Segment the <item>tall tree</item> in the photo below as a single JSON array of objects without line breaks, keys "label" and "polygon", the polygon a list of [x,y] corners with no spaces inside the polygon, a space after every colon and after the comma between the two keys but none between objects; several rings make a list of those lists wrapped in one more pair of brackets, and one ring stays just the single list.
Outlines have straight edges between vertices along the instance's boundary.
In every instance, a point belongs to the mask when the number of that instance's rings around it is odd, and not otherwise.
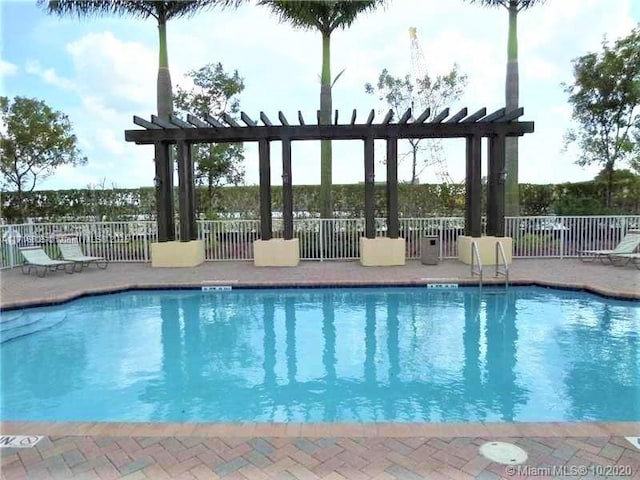
[{"label": "tall tree", "polygon": [[[519,81],[517,20],[520,12],[537,4],[544,3],[546,0],[466,0],[472,3],[478,3],[490,7],[503,7],[507,9],[509,19],[507,53],[507,62],[505,92],[505,106],[507,110],[516,109],[519,105]],[[505,216],[519,216],[518,147],[518,137],[507,137],[505,147],[505,164],[507,175],[505,186]]]},{"label": "tall tree", "polygon": [[[221,63],[214,64],[210,63],[199,69],[188,71],[187,76],[193,80],[193,86],[189,91],[178,86],[175,98],[175,105],[177,110],[192,113],[201,118],[211,115],[217,117],[224,113],[236,118],[240,110],[239,95],[244,89],[243,79],[239,75],[237,70],[232,73],[226,73]],[[215,213],[217,189],[223,185],[228,184],[238,185],[244,181],[243,144],[234,144],[223,143],[219,144],[193,144],[192,152],[196,167],[196,182],[207,185],[209,201],[209,213]]]},{"label": "tall tree", "polygon": [[567,143],[576,142],[582,151],[577,161],[578,165],[603,164],[607,184],[606,207],[611,206],[612,187],[616,162],[628,161],[631,167],[635,167],[640,149],[640,114],[638,110],[640,103],[640,27],[636,27],[629,35],[616,41],[611,47],[605,39],[602,44],[602,52],[590,53],[573,60],[574,83],[570,85],[565,85],[565,90],[569,97],[569,102],[573,108],[572,119],[578,123],[578,130],[570,130],[566,136]]},{"label": "tall tree", "polygon": [[[412,108],[414,114],[421,114],[415,110],[418,105],[422,108],[430,108],[431,114],[427,121],[439,113],[443,106],[459,99],[463,92],[466,85],[467,76],[459,73],[458,66],[454,64],[453,68],[447,73],[432,78],[427,74],[412,81],[408,74],[404,78],[392,76],[386,68],[380,74],[375,88],[371,83],[365,84],[365,91],[370,94],[377,94],[380,101],[384,101],[394,114],[398,119],[408,108]],[[412,164],[411,184],[418,184],[420,173],[428,166],[444,162],[441,141],[436,139],[408,139]],[[423,159],[418,158],[422,153]]]},{"label": "tall tree", "polygon": [[238,5],[243,0],[181,0],[177,1],[157,0],[38,0],[39,4],[45,6],[46,10],[50,13],[62,16],[77,16],[81,18],[110,15],[127,16],[145,19],[152,17],[157,21],[159,38],[159,62],[157,82],[157,109],[159,117],[167,119],[172,112],[173,105],[171,80],[168,61],[167,34],[167,21],[173,19],[195,14],[197,11],[216,6]]},{"label": "tall tree", "polygon": [[[340,74],[331,82],[331,34],[337,29],[342,29],[350,27],[357,17],[362,13],[373,10],[378,6],[386,2],[384,0],[259,0],[258,4],[269,6],[282,22],[288,22],[295,28],[306,30],[316,30],[320,32],[322,37],[322,59],[320,105],[320,124],[331,124],[332,106],[332,88]],[[331,194],[332,176],[332,156],[331,141],[325,139],[321,144],[321,174],[320,207],[322,218],[332,218],[333,210]]]},{"label": "tall tree", "polygon": [[52,109],[40,100],[22,97],[16,97],[11,101],[5,96],[0,98],[0,170],[4,189],[15,189],[21,220],[25,217],[23,194],[34,190],[38,182],[52,175],[59,166],[66,165],[75,166],[85,164],[87,160],[81,154],[77,146],[77,141],[68,118],[64,113]]}]

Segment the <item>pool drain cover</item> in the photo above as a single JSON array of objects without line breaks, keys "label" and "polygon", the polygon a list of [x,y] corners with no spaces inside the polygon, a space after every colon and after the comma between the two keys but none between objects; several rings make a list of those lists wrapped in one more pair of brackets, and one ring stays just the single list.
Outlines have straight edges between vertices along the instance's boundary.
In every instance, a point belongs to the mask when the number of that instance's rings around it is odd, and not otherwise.
[{"label": "pool drain cover", "polygon": [[502,442],[489,442],[482,445],[479,450],[484,457],[496,463],[507,465],[516,465],[524,463],[528,457],[526,452],[521,448],[513,444]]}]

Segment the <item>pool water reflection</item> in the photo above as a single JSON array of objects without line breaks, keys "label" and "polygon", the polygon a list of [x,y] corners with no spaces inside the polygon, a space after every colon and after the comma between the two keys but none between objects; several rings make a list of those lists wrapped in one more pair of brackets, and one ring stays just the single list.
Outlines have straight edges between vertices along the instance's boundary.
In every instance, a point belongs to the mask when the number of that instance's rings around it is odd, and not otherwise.
[{"label": "pool water reflection", "polygon": [[[585,293],[516,286],[508,291],[470,288],[439,290],[419,288],[279,289],[202,292],[193,290],[129,292],[81,299],[64,305],[23,310],[30,319],[64,318],[59,324],[3,342],[1,346],[1,415],[3,420],[130,421],[386,422],[535,421],[640,421],[640,303],[605,299]],[[5,328],[4,341],[12,330]]]}]

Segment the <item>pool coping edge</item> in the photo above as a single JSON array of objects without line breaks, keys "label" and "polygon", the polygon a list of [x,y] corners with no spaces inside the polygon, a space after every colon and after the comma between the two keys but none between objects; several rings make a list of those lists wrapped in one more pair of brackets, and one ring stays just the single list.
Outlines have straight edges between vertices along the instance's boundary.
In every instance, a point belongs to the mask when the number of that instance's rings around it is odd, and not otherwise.
[{"label": "pool coping edge", "polygon": [[[432,284],[449,284],[453,283],[465,287],[471,287],[480,285],[479,280],[471,279],[449,278],[437,278],[431,279],[425,278],[417,280],[356,282],[346,281],[324,281],[268,282],[246,282],[235,280],[228,280],[232,285],[233,289],[258,289],[313,288],[402,287],[417,287]],[[64,304],[83,297],[106,295],[130,291],[181,289],[188,290],[200,289],[211,284],[206,281],[199,282],[143,283],[125,283],[121,285],[78,290],[54,297],[2,303],[0,299],[0,312],[26,308],[49,306]],[[600,288],[592,285],[532,279],[517,279],[509,281],[509,286],[534,286],[555,289],[582,291],[606,298],[621,300],[640,300],[640,292],[612,290]],[[483,280],[483,286],[505,286],[504,280],[491,278]],[[215,285],[220,285],[224,282],[216,281]]]},{"label": "pool coping edge", "polygon": [[526,438],[537,437],[553,437],[636,436],[640,435],[640,422],[535,422],[501,423],[486,422],[472,423],[252,423],[147,423],[103,422],[34,422],[0,421],[0,432],[4,435],[86,436],[163,437],[305,437],[313,438],[332,437],[440,437]]}]

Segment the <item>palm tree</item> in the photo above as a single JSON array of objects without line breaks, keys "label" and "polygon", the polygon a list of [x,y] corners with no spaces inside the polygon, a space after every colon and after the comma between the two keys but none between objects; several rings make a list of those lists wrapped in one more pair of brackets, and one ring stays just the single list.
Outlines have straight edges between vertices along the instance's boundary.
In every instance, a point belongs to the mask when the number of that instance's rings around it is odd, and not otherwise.
[{"label": "palm tree", "polygon": [[[373,10],[386,0],[259,0],[258,4],[267,6],[279,17],[280,21],[290,23],[295,28],[306,30],[318,30],[322,36],[322,59],[320,105],[320,124],[331,124],[332,100],[332,88],[340,74],[332,82],[330,61],[331,55],[331,35],[334,30],[350,27],[360,13]],[[322,218],[331,218],[333,213],[331,194],[332,172],[332,158],[331,141],[325,139],[321,144],[321,174],[320,209]]]},{"label": "palm tree", "polygon": [[[466,0],[472,3],[480,3],[485,6],[492,7],[503,7],[507,9],[509,17],[507,63],[505,91],[505,106],[507,110],[516,109],[519,105],[519,83],[518,60],[517,18],[519,12],[540,3],[544,3],[545,0]],[[517,137],[508,137],[506,141],[505,151],[506,163],[505,167],[508,174],[505,186],[505,216],[519,216],[518,158],[518,142]]]},{"label": "palm tree", "polygon": [[194,14],[197,11],[216,6],[238,5],[243,0],[189,0],[175,1],[153,0],[38,0],[38,5],[45,5],[46,10],[50,13],[62,16],[77,16],[81,18],[107,15],[130,16],[145,19],[152,17],[157,20],[159,37],[159,65],[157,81],[157,108],[159,117],[168,119],[173,110],[173,101],[171,81],[168,63],[168,55],[166,31],[166,24],[168,20]]}]

